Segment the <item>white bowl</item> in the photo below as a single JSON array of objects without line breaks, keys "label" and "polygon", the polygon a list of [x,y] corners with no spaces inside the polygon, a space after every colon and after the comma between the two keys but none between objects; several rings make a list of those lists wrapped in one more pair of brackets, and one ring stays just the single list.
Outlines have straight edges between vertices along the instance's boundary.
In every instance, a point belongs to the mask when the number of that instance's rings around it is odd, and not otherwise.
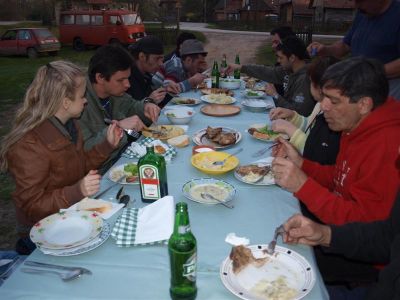
[{"label": "white bowl", "polygon": [[188,124],[192,119],[195,113],[193,109],[188,107],[176,107],[178,108],[173,108],[167,109],[164,113],[171,123],[174,124],[180,125],[184,124]]},{"label": "white bowl", "polygon": [[239,89],[241,86],[241,81],[240,79],[228,78],[220,78],[219,81],[219,86],[220,88],[235,89]]},{"label": "white bowl", "polygon": [[274,107],[272,104],[266,102],[266,101],[255,99],[247,99],[241,102],[241,104],[247,109],[252,112],[261,112],[270,109]]}]

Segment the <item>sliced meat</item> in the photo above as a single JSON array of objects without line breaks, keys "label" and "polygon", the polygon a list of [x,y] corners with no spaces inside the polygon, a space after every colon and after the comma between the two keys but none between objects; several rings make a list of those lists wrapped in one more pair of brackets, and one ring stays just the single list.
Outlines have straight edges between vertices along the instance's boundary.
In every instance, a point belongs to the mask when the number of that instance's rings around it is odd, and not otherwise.
[{"label": "sliced meat", "polygon": [[222,132],[222,128],[221,127],[213,128],[209,126],[208,126],[206,130],[206,137],[211,140],[215,137]]},{"label": "sliced meat", "polygon": [[218,143],[221,145],[230,145],[235,143],[236,141],[236,135],[233,133],[222,133],[219,138]]}]

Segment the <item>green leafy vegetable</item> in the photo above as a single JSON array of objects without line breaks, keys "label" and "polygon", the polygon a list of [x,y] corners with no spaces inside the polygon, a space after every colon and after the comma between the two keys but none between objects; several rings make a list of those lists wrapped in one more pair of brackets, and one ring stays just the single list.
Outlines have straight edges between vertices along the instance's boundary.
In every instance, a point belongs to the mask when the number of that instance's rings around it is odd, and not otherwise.
[{"label": "green leafy vegetable", "polygon": [[272,135],[279,135],[279,133],[272,130],[268,129],[268,125],[265,126],[260,128],[257,128],[257,131],[261,133],[267,134],[271,136]]},{"label": "green leafy vegetable", "polygon": [[170,117],[175,117],[177,116],[173,113],[167,113],[167,116]]},{"label": "green leafy vegetable", "polygon": [[124,172],[129,173],[131,173],[133,175],[137,175],[138,173],[138,169],[137,165],[132,163],[129,163],[124,166]]},{"label": "green leafy vegetable", "polygon": [[252,91],[248,91],[247,94],[249,96],[258,96],[260,95],[256,92]]}]

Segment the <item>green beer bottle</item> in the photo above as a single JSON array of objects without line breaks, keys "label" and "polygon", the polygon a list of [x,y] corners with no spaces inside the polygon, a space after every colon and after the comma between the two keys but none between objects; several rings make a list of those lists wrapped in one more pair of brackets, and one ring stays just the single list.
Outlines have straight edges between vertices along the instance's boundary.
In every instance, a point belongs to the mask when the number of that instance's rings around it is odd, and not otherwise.
[{"label": "green beer bottle", "polygon": [[219,88],[219,80],[220,74],[218,69],[218,65],[216,61],[214,61],[213,68],[211,74],[211,81],[212,83],[211,87],[214,88]]},{"label": "green beer bottle", "polygon": [[186,202],[180,202],[176,204],[176,209],[174,229],[168,243],[168,247],[170,260],[171,278],[170,295],[173,300],[190,300],[195,299],[197,294],[196,279],[197,257],[197,243],[195,238],[191,231],[187,206]]},{"label": "green beer bottle", "polygon": [[[238,70],[234,70],[234,78],[236,79],[240,79],[240,69],[236,69]],[[237,54],[235,60],[235,64],[240,65],[240,61],[239,54]]]},{"label": "green beer bottle", "polygon": [[225,78],[227,77],[226,70],[228,66],[227,65],[226,54],[223,54],[223,56],[220,67],[220,76],[221,78]]},{"label": "green beer bottle", "polygon": [[166,165],[164,157],[155,153],[154,152],[154,146],[150,146],[146,147],[147,151],[146,155],[140,158],[138,162],[139,178],[141,197],[143,202],[151,203],[167,195],[168,195],[167,174],[166,169]]}]

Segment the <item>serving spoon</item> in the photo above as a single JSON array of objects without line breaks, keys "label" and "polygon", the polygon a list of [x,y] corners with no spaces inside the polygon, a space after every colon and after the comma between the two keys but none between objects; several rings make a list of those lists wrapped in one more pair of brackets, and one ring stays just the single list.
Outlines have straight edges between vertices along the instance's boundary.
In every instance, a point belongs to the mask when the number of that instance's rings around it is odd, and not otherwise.
[{"label": "serving spoon", "polygon": [[203,199],[208,200],[213,200],[218,202],[218,203],[223,205],[228,208],[232,209],[235,207],[232,205],[228,204],[223,201],[218,199],[212,195],[208,193],[203,193],[203,192],[200,194]]},{"label": "serving spoon", "polygon": [[212,164],[215,166],[222,166],[226,163],[227,159],[236,154],[240,153],[243,149],[244,148],[241,148],[239,149],[228,156],[224,159],[219,161],[214,161]]},{"label": "serving spoon", "polygon": [[26,273],[35,274],[55,274],[59,276],[63,281],[71,281],[75,279],[80,277],[83,273],[82,269],[77,269],[65,272],[61,272],[52,270],[48,270],[29,268],[21,268],[21,271]]}]

